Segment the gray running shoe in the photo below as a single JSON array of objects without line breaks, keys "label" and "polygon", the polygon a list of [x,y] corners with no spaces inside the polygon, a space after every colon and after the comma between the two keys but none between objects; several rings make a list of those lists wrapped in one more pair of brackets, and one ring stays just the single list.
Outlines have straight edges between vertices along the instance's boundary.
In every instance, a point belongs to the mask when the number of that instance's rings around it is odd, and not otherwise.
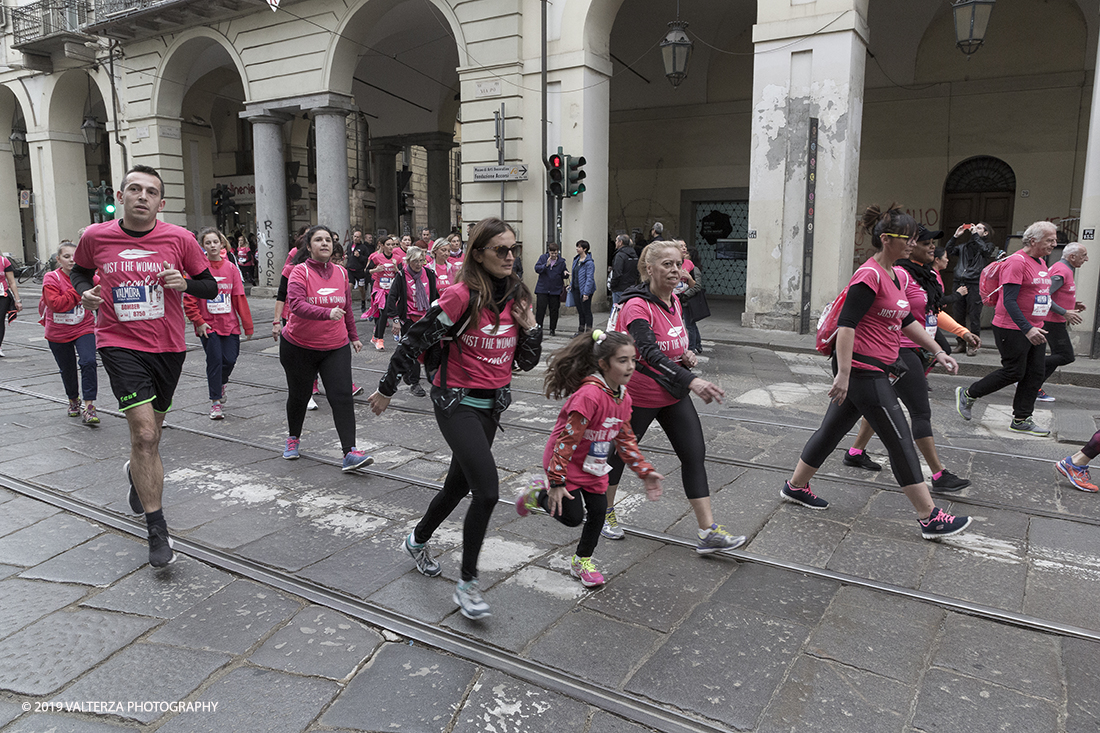
[{"label": "gray running shoe", "polygon": [[972,417],[972,407],[976,400],[968,396],[964,387],[956,387],[956,405],[958,414],[965,420],[969,421]]},{"label": "gray running shoe", "polygon": [[477,578],[468,581],[458,583],[453,598],[463,616],[472,620],[478,620],[492,615],[489,606],[482,597]]},{"label": "gray running shoe", "polygon": [[1028,417],[1022,420],[1018,420],[1014,418],[1010,424],[1009,429],[1014,432],[1023,433],[1040,437],[1045,437],[1050,435],[1050,430],[1039,427],[1035,425],[1031,417]]},{"label": "gray running shoe", "polygon": [[713,523],[705,538],[697,539],[696,552],[701,555],[714,553],[723,550],[733,550],[743,545],[748,539],[744,536],[735,536],[729,533],[723,526]]},{"label": "gray running shoe", "polygon": [[428,577],[438,577],[441,573],[441,566],[430,554],[427,543],[420,545],[416,545],[413,541],[413,535],[411,532],[405,539],[403,544],[406,551],[414,561],[419,572]]},{"label": "gray running shoe", "polygon": [[615,540],[620,540],[624,539],[624,531],[617,521],[616,513],[614,508],[610,508],[606,510],[604,525],[601,530],[601,535],[608,539]]}]

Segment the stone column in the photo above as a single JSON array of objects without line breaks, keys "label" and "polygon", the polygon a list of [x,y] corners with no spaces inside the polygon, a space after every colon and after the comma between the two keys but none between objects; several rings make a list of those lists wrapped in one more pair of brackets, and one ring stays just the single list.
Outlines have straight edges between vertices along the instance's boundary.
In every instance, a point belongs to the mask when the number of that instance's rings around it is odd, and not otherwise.
[{"label": "stone column", "polygon": [[277,292],[282,268],[289,249],[289,239],[286,188],[286,177],[282,133],[284,123],[290,119],[287,115],[267,112],[266,110],[254,113],[246,112],[240,114],[252,123],[254,164],[256,186],[257,250],[258,277],[261,287],[252,289],[253,295],[272,296]]},{"label": "stone column", "polygon": [[[1100,85],[1094,82],[1091,104],[1078,239],[1088,249],[1089,259],[1076,273],[1077,300],[1087,305],[1082,324],[1073,328],[1070,332],[1075,351],[1081,354],[1088,354],[1094,357],[1100,352],[1100,338],[1095,331],[1100,323],[1097,319],[1098,297],[1097,287],[1100,276],[1100,249],[1097,245],[1096,232],[1100,231]],[[1091,229],[1092,239],[1086,239]],[[1098,62],[1100,62],[1100,49],[1098,49]]]},{"label": "stone column", "polygon": [[372,151],[375,164],[374,178],[376,193],[376,228],[386,230],[389,234],[397,233],[398,223],[398,208],[396,182],[396,157],[402,148],[392,145],[372,145]]},{"label": "stone column", "polygon": [[83,174],[73,175],[74,171],[84,172],[85,168],[84,143],[81,134],[54,130],[32,131],[27,132],[29,153],[34,185],[34,208],[37,233],[35,255],[44,260],[54,253],[59,242],[65,239],[75,239],[77,232],[91,222],[88,204],[86,180]]},{"label": "stone column", "polygon": [[11,252],[23,260],[23,245],[21,237],[21,211],[19,207],[15,163],[8,137],[11,133],[10,124],[6,121],[0,121],[0,230],[6,233],[5,240],[0,247],[0,251]]},{"label": "stone column", "polygon": [[345,242],[350,239],[348,156],[346,125],[345,119],[351,110],[341,108],[326,107],[311,110],[315,126],[317,181],[318,223],[328,226]]},{"label": "stone column", "polygon": [[434,232],[436,237],[445,236],[450,230],[451,225],[450,214],[450,151],[454,146],[452,134],[440,133],[438,141],[423,143],[427,153],[427,226]]},{"label": "stone column", "polygon": [[[748,266],[750,274],[743,324],[752,327],[798,330],[803,282],[806,271],[803,248],[806,205],[809,118],[819,119],[816,158],[817,166],[814,243],[810,305],[813,316],[843,288],[852,272],[867,35],[867,0],[835,0],[819,11],[827,15],[806,15],[807,6],[758,0],[758,22],[754,29],[755,52],[751,150]],[[814,33],[844,9],[852,10],[822,33]]]}]

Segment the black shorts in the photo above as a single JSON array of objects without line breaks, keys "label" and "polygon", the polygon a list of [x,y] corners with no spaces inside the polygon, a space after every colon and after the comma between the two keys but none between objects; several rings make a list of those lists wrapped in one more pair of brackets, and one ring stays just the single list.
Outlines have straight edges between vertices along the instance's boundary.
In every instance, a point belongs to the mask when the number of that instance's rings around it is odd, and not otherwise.
[{"label": "black shorts", "polygon": [[173,396],[181,374],[186,352],[151,353],[116,347],[100,347],[99,352],[104,368],[108,375],[113,393],[118,401],[120,410],[124,411],[141,404],[151,403],[155,412],[166,413],[171,408]]}]

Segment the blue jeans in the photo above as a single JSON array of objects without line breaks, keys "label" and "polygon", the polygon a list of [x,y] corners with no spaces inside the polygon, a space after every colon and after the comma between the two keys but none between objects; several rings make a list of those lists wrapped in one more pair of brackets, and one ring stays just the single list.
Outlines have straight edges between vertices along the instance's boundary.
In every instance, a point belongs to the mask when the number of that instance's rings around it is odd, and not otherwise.
[{"label": "blue jeans", "polygon": [[212,401],[221,399],[222,388],[228,381],[239,355],[239,334],[223,336],[210,332],[207,337],[199,337],[206,354],[206,369],[209,399]]},{"label": "blue jeans", "polygon": [[621,301],[624,291],[612,291],[611,296],[612,294],[612,305],[616,305]]},{"label": "blue jeans", "polygon": [[[97,397],[98,381],[97,383],[96,343],[94,333],[89,333],[72,341],[60,343],[48,342],[51,351],[59,368],[66,394],[69,399],[76,399],[81,392],[84,401],[94,401]],[[80,385],[78,385],[77,366],[80,370]]]}]

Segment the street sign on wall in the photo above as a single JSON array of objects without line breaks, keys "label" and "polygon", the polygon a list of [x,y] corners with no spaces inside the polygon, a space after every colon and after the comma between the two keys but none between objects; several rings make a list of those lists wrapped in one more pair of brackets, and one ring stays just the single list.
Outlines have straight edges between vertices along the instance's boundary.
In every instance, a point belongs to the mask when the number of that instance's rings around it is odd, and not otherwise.
[{"label": "street sign on wall", "polygon": [[473,169],[474,176],[472,181],[477,182],[523,181],[528,179],[528,166],[524,164],[512,166],[504,165],[482,166],[474,166]]}]

